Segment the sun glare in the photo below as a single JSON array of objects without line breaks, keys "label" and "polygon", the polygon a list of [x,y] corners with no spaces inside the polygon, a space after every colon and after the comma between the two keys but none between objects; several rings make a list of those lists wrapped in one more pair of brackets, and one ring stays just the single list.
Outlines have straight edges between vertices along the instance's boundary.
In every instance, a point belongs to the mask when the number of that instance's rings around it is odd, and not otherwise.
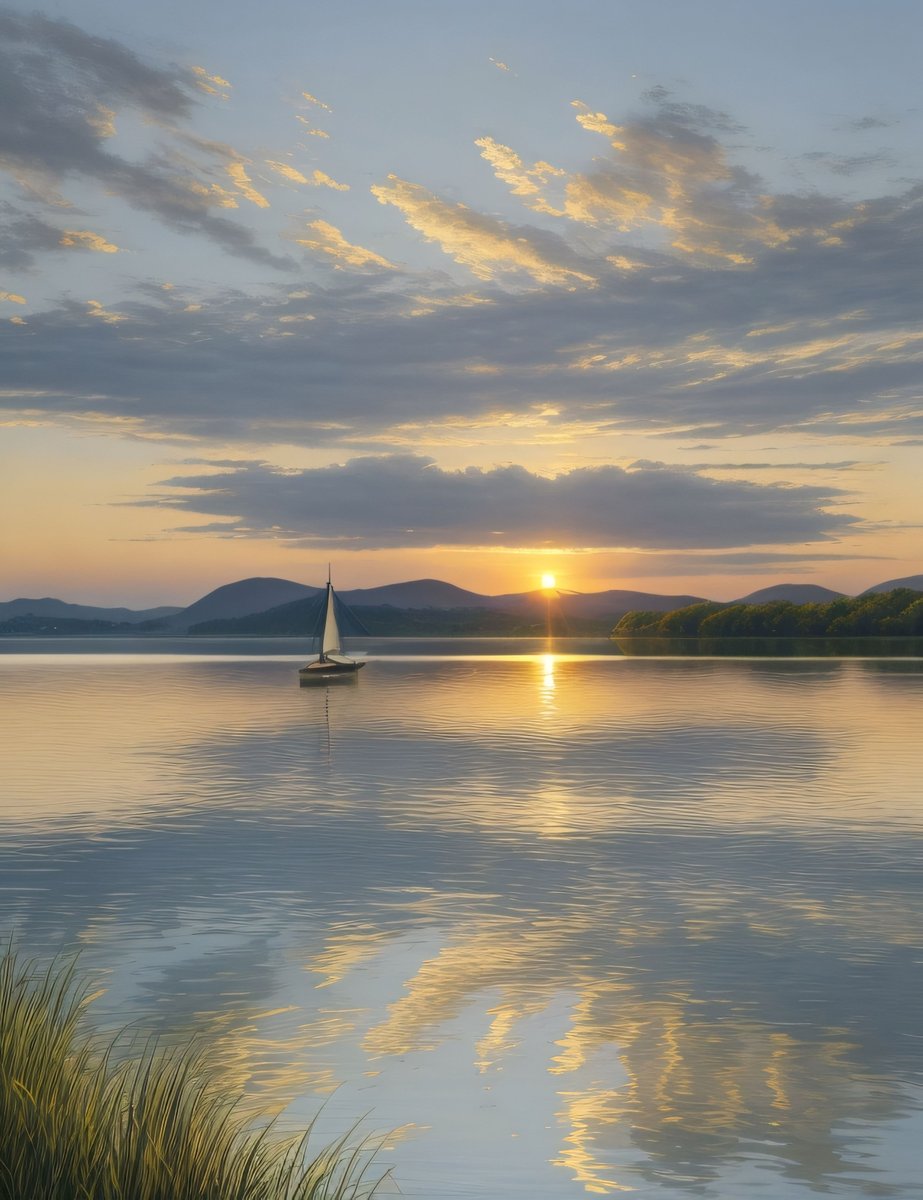
[{"label": "sun glare", "polygon": [[550,573],[543,573],[541,579],[541,586],[543,590],[551,590],[555,588],[556,584],[555,574]]}]

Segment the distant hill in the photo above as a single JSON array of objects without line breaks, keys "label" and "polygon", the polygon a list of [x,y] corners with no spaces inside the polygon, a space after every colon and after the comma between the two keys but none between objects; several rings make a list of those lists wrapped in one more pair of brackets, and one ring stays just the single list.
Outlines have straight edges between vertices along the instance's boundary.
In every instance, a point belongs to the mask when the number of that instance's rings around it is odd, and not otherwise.
[{"label": "distant hill", "polygon": [[[527,615],[536,620],[544,618],[549,602],[548,594],[542,590],[493,596],[475,593],[438,580],[427,579],[369,589],[358,589],[339,593],[350,607],[363,606],[390,605],[407,610],[476,608]],[[699,598],[691,596],[665,596],[625,590],[612,590],[598,593],[552,593],[550,602],[555,611],[566,616],[583,618],[612,617],[630,610],[643,607],[652,611],[669,611],[695,602]]]},{"label": "distant hill", "polygon": [[[626,592],[622,587],[605,592],[552,592],[550,601],[552,608],[568,617],[615,617],[618,613],[629,612],[635,608],[646,608],[650,612],[669,612],[675,608],[683,608],[698,601],[700,596],[663,596],[648,592]],[[492,608],[498,612],[544,613],[549,605],[549,594],[538,589],[533,592],[516,592],[495,596],[477,596],[478,607]]]},{"label": "distant hill", "polygon": [[[408,634],[414,631],[448,635],[454,629],[475,633],[509,634],[514,629],[529,633],[546,628],[549,613],[562,630],[569,621],[572,633],[591,633],[608,628],[595,622],[613,622],[630,610],[642,608],[652,612],[668,612],[696,602],[699,598],[686,595],[667,596],[619,589],[595,593],[546,593],[542,590],[493,596],[476,593],[436,579],[423,579],[369,588],[348,590],[339,594],[350,608],[371,612],[370,632]],[[123,631],[115,627],[130,623],[142,634],[214,633],[268,635],[287,633],[297,636],[306,632],[310,606],[295,607],[300,601],[315,602],[325,589],[284,579],[256,577],[221,586],[184,608],[163,607],[141,611],[72,605],[58,600],[18,600],[0,604],[0,633],[56,633],[49,620],[77,622],[68,626],[70,634]],[[483,619],[462,617],[463,612],[488,614]],[[110,622],[108,629],[100,624],[80,626],[79,622]],[[440,623],[436,613],[449,614]]]},{"label": "distant hill", "polygon": [[0,623],[18,617],[33,616],[39,618],[59,618],[75,620],[105,621],[119,623],[136,623],[167,618],[184,610],[178,606],[163,606],[142,610],[136,610],[120,607],[114,608],[68,603],[55,598],[47,597],[39,599],[20,598],[0,603]]},{"label": "distant hill", "polygon": [[[559,602],[561,611],[569,616],[588,618],[611,616],[640,608],[650,611],[667,612],[699,602],[702,598],[689,595],[664,595],[618,589],[601,592],[570,595],[561,595]],[[545,594],[537,593],[543,605]]]},{"label": "distant hill", "polygon": [[788,601],[796,604],[817,603],[828,603],[843,596],[844,594],[818,585],[782,583],[760,589],[732,602],[736,604],[757,604],[775,601]]},{"label": "distant hill", "polygon": [[322,589],[278,578],[254,577],[219,587],[162,623],[162,631],[182,632],[187,630],[193,625],[208,621],[235,618],[265,611],[296,600],[317,595]]},{"label": "distant hill", "polygon": [[[590,593],[546,592],[539,590],[493,596],[481,594],[435,579],[422,579],[368,588],[352,589],[339,593],[349,607],[360,609],[392,609],[391,619],[373,616],[374,632],[383,632],[386,624],[397,632],[423,627],[437,635],[439,620],[424,613],[451,613],[442,626],[479,624],[458,616],[464,611],[489,613],[499,635],[514,626],[531,629],[547,621],[549,610],[556,621],[573,622],[575,634],[579,623],[608,619],[613,624],[628,612],[668,613],[706,602],[699,597],[687,595],[664,595],[621,589]],[[214,632],[213,622],[246,621],[247,632],[273,634],[291,625],[290,632],[299,635],[304,631],[306,612],[278,613],[279,608],[321,596],[324,588],[279,578],[254,577],[227,584],[208,593],[186,608],[164,606],[142,610],[77,605],[49,597],[0,602],[0,632],[52,630],[48,622],[74,621],[70,632],[103,632],[103,625],[80,627],[79,622],[107,622],[114,626],[133,626],[138,633],[167,634]],[[843,594],[814,584],[783,583],[763,588],[732,603],[761,604],[781,601],[825,604],[841,598]],[[875,585],[861,595],[870,596],[901,587],[923,592],[923,574]],[[512,622],[500,618],[504,614],[518,619]]]},{"label": "distant hill", "polygon": [[913,576],[882,582],[867,589],[861,594],[863,596],[888,592],[898,588],[906,588],[923,592],[923,573]]},{"label": "distant hill", "polygon": [[402,608],[423,609],[429,608],[446,609],[495,607],[492,603],[493,599],[436,579],[423,579],[371,588],[351,590],[339,593],[344,601],[352,607],[361,606],[391,605]]}]

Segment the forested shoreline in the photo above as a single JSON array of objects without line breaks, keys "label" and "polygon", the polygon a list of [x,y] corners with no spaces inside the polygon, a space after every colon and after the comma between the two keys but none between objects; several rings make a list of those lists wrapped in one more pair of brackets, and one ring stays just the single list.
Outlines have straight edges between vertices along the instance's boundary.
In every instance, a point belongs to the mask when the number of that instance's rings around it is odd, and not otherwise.
[{"label": "forested shoreline", "polygon": [[726,638],[731,637],[832,637],[923,636],[923,593],[907,588],[899,588],[888,592],[856,597],[843,597],[827,603],[796,604],[788,601],[775,601],[757,604],[702,602],[669,612],[633,611],[623,616],[611,632],[616,637]]}]

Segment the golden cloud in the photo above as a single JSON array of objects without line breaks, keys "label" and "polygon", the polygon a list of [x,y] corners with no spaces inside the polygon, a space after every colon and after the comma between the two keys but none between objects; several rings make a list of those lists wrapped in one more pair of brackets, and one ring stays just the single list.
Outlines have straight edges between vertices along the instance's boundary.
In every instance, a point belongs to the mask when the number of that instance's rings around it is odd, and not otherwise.
[{"label": "golden cloud", "polygon": [[295,168],[287,164],[270,160],[266,160],[266,165],[282,177],[292,182],[303,184],[308,184],[310,180]]},{"label": "golden cloud", "polygon": [[[669,114],[619,125],[575,99],[576,119],[582,128],[607,138],[612,152],[590,172],[570,174],[541,160],[529,166],[512,148],[485,136],[475,142],[499,179],[532,210],[590,226],[613,227],[623,234],[645,226],[662,230],[671,249],[685,256],[742,266],[753,263],[753,246],[776,247],[807,237],[822,245],[841,245],[840,230],[852,226],[854,219],[839,220],[828,225],[799,224],[783,218],[774,197],[755,194],[752,180],[732,164],[725,148],[718,140],[691,127],[682,117]],[[554,202],[548,195],[548,186],[563,181],[563,195]],[[609,261],[624,271],[628,260],[615,254]]]},{"label": "golden cloud", "polygon": [[[603,112],[592,112],[589,107],[580,100],[571,101],[572,106],[579,110],[576,119],[581,126],[591,132],[596,132],[613,139],[623,132],[622,127],[615,125]],[[612,142],[619,150],[624,148],[623,144]]]},{"label": "golden cloud", "polygon": [[125,315],[110,311],[105,308],[101,302],[94,300],[88,300],[86,303],[89,316],[96,318],[108,324],[116,324],[128,319]]},{"label": "golden cloud", "polygon": [[331,107],[308,92],[304,91],[302,94],[303,98],[309,103],[318,107],[328,112],[332,112]]},{"label": "golden cloud", "polygon": [[323,130],[313,127],[312,122],[297,113],[295,118],[306,127],[306,134],[322,138],[329,138],[329,134]]},{"label": "golden cloud", "polygon": [[350,189],[350,185],[337,182],[325,173],[319,170],[315,170],[313,174],[310,182],[317,186],[324,186],[339,191],[345,191]]},{"label": "golden cloud", "polygon": [[238,191],[247,199],[259,207],[266,208],[270,206],[268,200],[252,186],[252,182],[246,171],[243,163],[239,161],[228,163],[226,170],[228,175],[235,184]]},{"label": "golden cloud", "polygon": [[573,267],[552,261],[533,243],[498,220],[475,212],[465,205],[446,202],[420,185],[405,181],[390,174],[388,186],[376,185],[370,189],[381,204],[396,206],[411,227],[482,279],[492,279],[501,271],[526,273],[538,282],[551,284],[596,283],[595,278]]},{"label": "golden cloud", "polygon": [[193,66],[192,70],[196,78],[196,86],[205,93],[218,96],[222,99],[228,99],[227,95],[219,89],[232,87],[230,82],[218,75],[209,74],[203,66]]},{"label": "golden cloud", "polygon": [[14,303],[22,305],[26,305],[26,300],[22,295],[4,291],[0,291],[0,302],[5,302]]},{"label": "golden cloud", "polygon": [[79,247],[97,252],[110,254],[119,252],[119,247],[92,231],[63,230],[59,243],[62,247]]},{"label": "golden cloud", "polygon": [[341,263],[357,267],[375,266],[390,269],[397,269],[394,264],[372,251],[349,242],[338,228],[326,221],[316,220],[307,226],[315,233],[313,237],[295,239],[297,243],[313,250],[321,251]]},{"label": "golden cloud", "polygon": [[550,178],[565,176],[567,172],[544,161],[538,161],[528,168],[513,150],[489,137],[476,139],[475,143],[481,150],[481,156],[492,166],[495,176],[509,187],[513,195],[529,197],[528,206],[539,212],[546,212],[556,215],[563,215],[550,206],[541,196],[541,188],[548,183]]},{"label": "golden cloud", "polygon": [[314,170],[310,178],[288,164],[267,160],[267,165],[278,174],[284,178],[293,182],[310,186],[321,186],[340,191],[350,190],[350,185],[338,182],[321,170]]}]

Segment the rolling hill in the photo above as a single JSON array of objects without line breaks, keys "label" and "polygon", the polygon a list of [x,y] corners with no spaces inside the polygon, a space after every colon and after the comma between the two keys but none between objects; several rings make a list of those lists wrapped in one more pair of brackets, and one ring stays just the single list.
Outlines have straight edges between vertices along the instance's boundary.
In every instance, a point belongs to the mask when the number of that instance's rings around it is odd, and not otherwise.
[{"label": "rolling hill", "polygon": [[923,592],[923,573],[912,576],[886,581],[872,586],[860,594],[864,596],[886,592],[899,588],[906,588]]},{"label": "rolling hill", "polygon": [[170,617],[183,611],[182,607],[164,606],[142,610],[135,610],[121,607],[111,608],[70,603],[46,596],[40,599],[20,598],[0,603],[0,622],[22,617],[51,618],[136,624]]},{"label": "rolling hill", "polygon": [[765,587],[732,602],[739,604],[758,604],[782,600],[797,604],[816,603],[827,603],[841,597],[845,594],[815,584],[798,584],[785,583]]},{"label": "rolling hill", "polygon": [[269,577],[254,577],[219,587],[161,623],[161,630],[171,632],[183,632],[198,623],[242,617],[252,614],[266,611],[299,599],[316,596],[322,589],[282,579]]}]

